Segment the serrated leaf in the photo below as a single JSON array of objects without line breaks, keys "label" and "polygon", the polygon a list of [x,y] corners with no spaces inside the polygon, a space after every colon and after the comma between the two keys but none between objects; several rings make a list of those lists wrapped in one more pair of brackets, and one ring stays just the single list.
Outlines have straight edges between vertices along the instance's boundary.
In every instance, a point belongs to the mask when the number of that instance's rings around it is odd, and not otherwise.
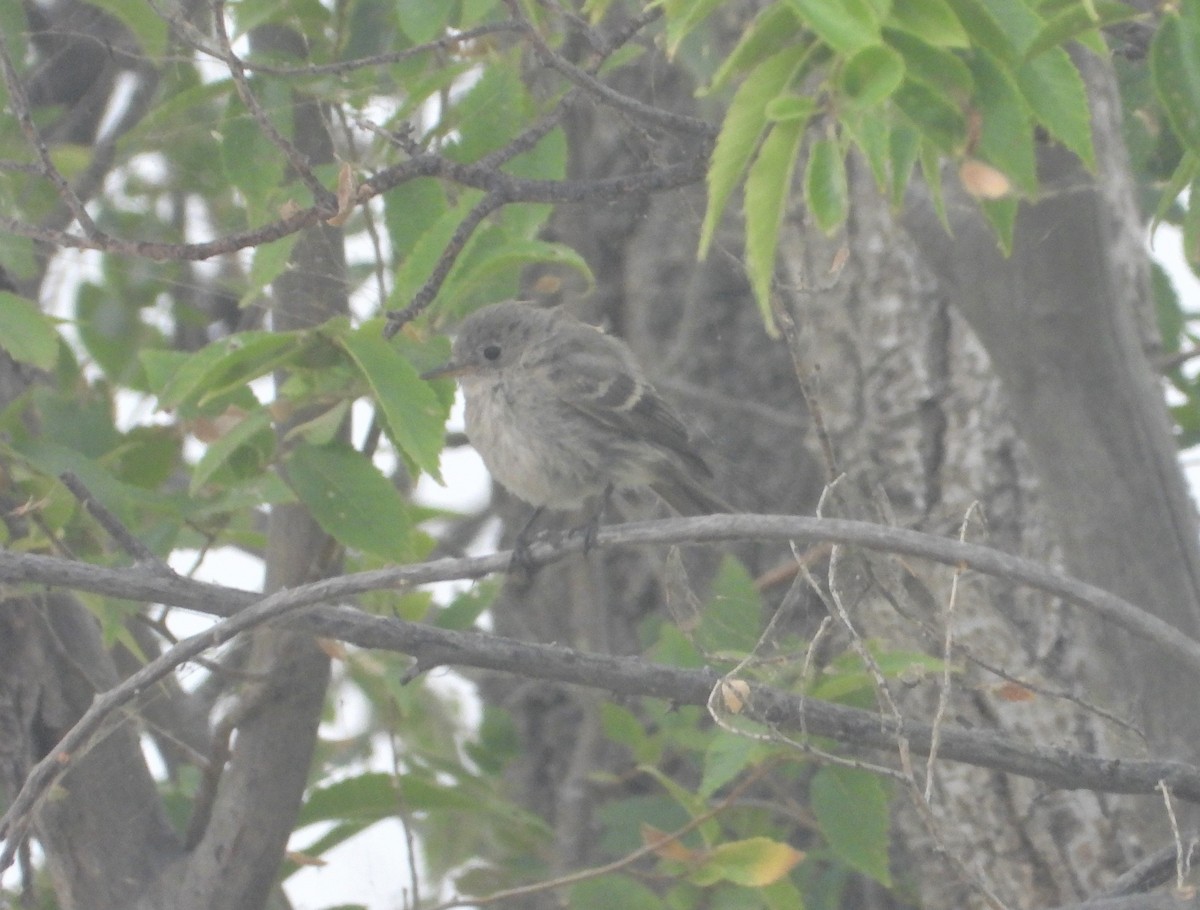
[{"label": "serrated leaf", "polygon": [[286,476],[289,484],[323,530],[345,546],[397,561],[404,561],[409,555],[408,541],[410,522],[407,506],[396,489],[364,455],[343,443],[324,446],[300,445],[288,457]]},{"label": "serrated leaf", "polygon": [[886,24],[917,36],[923,41],[936,46],[964,48],[970,46],[970,39],[951,7],[945,0],[920,0],[920,2],[899,2],[893,4]]},{"label": "serrated leaf", "polygon": [[[1103,45],[1103,39],[1099,31],[1110,26],[1139,18],[1144,14],[1130,6],[1109,0],[1099,0],[1092,3],[1070,3],[1046,21],[1025,52],[1026,59],[1031,59],[1052,48],[1061,46],[1071,40],[1087,41],[1091,35]],[[1095,41],[1089,41],[1089,46],[1095,49]]]},{"label": "serrated leaf", "polygon": [[844,53],[852,53],[865,46],[878,43],[880,38],[880,23],[875,8],[866,0],[840,0],[834,3],[827,0],[789,0],[804,23],[810,27],[825,43],[835,50]]},{"label": "serrated leaf", "polygon": [[749,887],[763,887],[780,880],[805,857],[804,853],[793,848],[790,845],[761,836],[721,844],[711,850],[702,866],[689,877],[701,885],[709,885],[722,880]]},{"label": "serrated leaf", "polygon": [[1195,3],[1184,3],[1178,12],[1169,12],[1165,14],[1151,44],[1150,67],[1155,91],[1177,137],[1192,153],[1200,153],[1200,11]]},{"label": "serrated leaf", "polygon": [[957,54],[925,42],[915,36],[902,32],[888,32],[888,43],[904,57],[905,77],[916,80],[938,94],[966,101],[974,93],[974,81],[969,68]]},{"label": "serrated leaf", "polygon": [[807,120],[797,119],[777,123],[769,133],[747,175],[745,190],[746,234],[746,266],[759,309],[768,331],[773,333],[775,324],[772,311],[771,296],[779,231],[787,202],[791,195],[794,171]]},{"label": "serrated leaf", "polygon": [[1017,82],[1025,100],[1032,110],[1037,120],[1052,136],[1077,155],[1089,169],[1095,170],[1095,155],[1092,142],[1090,105],[1083,79],[1066,51],[1055,47],[1023,63],[1016,71]]},{"label": "serrated leaf", "polygon": [[15,360],[45,370],[51,369],[58,359],[59,337],[52,320],[43,313],[32,301],[7,291],[0,291],[0,346]]},{"label": "serrated leaf", "polygon": [[981,209],[996,233],[999,245],[1006,256],[1012,252],[1015,221],[1018,209],[1018,201],[1014,199],[1002,199],[981,201]]},{"label": "serrated leaf", "polygon": [[982,121],[977,149],[979,155],[998,168],[1023,192],[1033,196],[1037,191],[1037,170],[1031,112],[1011,72],[999,61],[986,52],[978,52],[970,62],[976,85],[976,101]]},{"label": "serrated leaf", "polygon": [[1153,239],[1158,226],[1168,215],[1183,191],[1193,180],[1200,176],[1200,156],[1185,150],[1177,167],[1160,193],[1159,202],[1150,225],[1150,235]]},{"label": "serrated leaf", "polygon": [[1012,40],[982,0],[949,0],[956,17],[969,35],[971,45],[988,51],[999,59],[1015,63],[1018,55]]},{"label": "serrated leaf", "polygon": [[1040,17],[1025,0],[981,0],[982,4],[989,9],[993,17],[1020,55],[1030,46],[1042,29],[1043,23]]},{"label": "serrated leaf", "polygon": [[339,337],[337,341],[349,354],[370,386],[386,420],[388,435],[412,460],[417,466],[440,481],[439,462],[448,410],[427,382],[421,380],[416,368],[383,338],[380,322],[369,322],[358,330]]},{"label": "serrated leaf", "polygon": [[914,129],[904,126],[898,126],[889,134],[888,154],[890,181],[889,197],[892,206],[897,210],[902,208],[909,181],[918,157],[921,145],[919,134]]},{"label": "serrated leaf", "polygon": [[926,140],[939,149],[943,154],[956,155],[966,142],[966,121],[958,105],[942,93],[936,92],[924,84],[907,79],[893,97],[893,101]]},{"label": "serrated leaf", "polygon": [[889,797],[884,783],[876,776],[864,771],[836,766],[825,766],[818,771],[810,783],[811,806],[824,839],[836,856],[848,866],[869,876],[887,887],[891,886],[888,858],[889,836]]},{"label": "serrated leaf", "polygon": [[848,210],[848,187],[843,153],[837,141],[832,139],[821,139],[814,142],[810,151],[804,179],[806,204],[818,226],[824,233],[831,234],[844,223]]},{"label": "serrated leaf", "polygon": [[390,308],[400,309],[407,305],[432,270],[463,219],[474,205],[482,198],[482,192],[471,190],[459,194],[457,206],[444,212],[416,238],[395,274],[394,287],[389,299]]},{"label": "serrated leaf", "polygon": [[920,147],[919,158],[923,178],[929,190],[931,200],[938,218],[948,236],[952,236],[952,231],[945,205],[941,174],[940,159],[936,149],[928,143],[921,143]]},{"label": "serrated leaf", "polygon": [[881,192],[885,191],[889,181],[889,156],[888,151],[891,129],[887,118],[880,117],[876,111],[860,112],[847,111],[842,120],[842,125],[849,137],[864,155],[878,188]]},{"label": "serrated leaf", "polygon": [[904,60],[895,50],[883,45],[873,45],[862,49],[850,57],[840,71],[838,83],[841,91],[851,102],[864,107],[876,106],[884,101],[901,85],[905,72]]},{"label": "serrated leaf", "polygon": [[712,94],[723,88],[734,75],[756,65],[761,61],[776,53],[799,38],[800,24],[795,12],[786,2],[779,2],[761,11],[744,31],[734,49],[718,68],[709,85],[697,94],[702,97]]},{"label": "serrated leaf", "polygon": [[807,48],[794,46],[780,51],[758,65],[738,89],[726,113],[711,159],[707,175],[708,203],[701,231],[698,256],[703,259],[706,255],[729,196],[740,181],[759,143],[759,138],[767,125],[766,106],[782,93],[803,61]]}]

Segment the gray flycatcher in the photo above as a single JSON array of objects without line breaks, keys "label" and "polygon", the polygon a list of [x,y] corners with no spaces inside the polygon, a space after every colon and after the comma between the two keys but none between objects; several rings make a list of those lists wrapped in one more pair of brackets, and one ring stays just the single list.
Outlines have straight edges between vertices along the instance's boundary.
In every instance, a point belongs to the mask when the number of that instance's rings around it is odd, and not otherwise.
[{"label": "gray flycatcher", "polygon": [[538,509],[575,509],[596,495],[604,497],[593,521],[614,489],[649,486],[682,516],[734,511],[704,486],[713,473],[691,445],[684,425],[644,376],[630,348],[624,342],[561,311],[510,300],[480,309],[461,323],[448,363],[422,375],[423,380],[454,375],[463,389],[467,435],[494,478],[515,495]]}]

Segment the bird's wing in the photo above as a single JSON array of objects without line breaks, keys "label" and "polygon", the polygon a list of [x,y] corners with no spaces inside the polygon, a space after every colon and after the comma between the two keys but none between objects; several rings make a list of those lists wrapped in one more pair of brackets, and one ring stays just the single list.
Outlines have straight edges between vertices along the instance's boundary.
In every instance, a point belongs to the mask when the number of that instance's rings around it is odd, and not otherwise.
[{"label": "bird's wing", "polygon": [[[561,400],[581,414],[626,436],[647,440],[675,454],[701,475],[711,477],[711,471],[690,444],[687,429],[669,406],[642,376],[631,354],[622,343],[608,336],[600,335],[607,343],[596,346],[594,338],[581,338],[578,342],[566,341],[571,350],[559,352],[570,355],[558,359],[570,361],[570,370],[552,368],[551,380]],[[581,331],[597,332],[589,326],[580,326]]]}]

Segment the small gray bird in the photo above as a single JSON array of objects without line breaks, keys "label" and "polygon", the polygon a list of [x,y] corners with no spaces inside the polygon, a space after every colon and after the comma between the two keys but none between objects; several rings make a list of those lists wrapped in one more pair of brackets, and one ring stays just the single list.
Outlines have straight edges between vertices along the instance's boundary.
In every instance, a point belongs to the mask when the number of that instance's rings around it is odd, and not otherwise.
[{"label": "small gray bird", "polygon": [[593,523],[614,488],[650,487],[683,516],[734,510],[704,487],[713,473],[691,446],[685,426],[647,380],[626,343],[559,310],[541,308],[513,300],[486,307],[469,316],[460,326],[449,362],[422,375],[422,379],[456,376],[465,396],[466,433],[495,479],[537,510],[519,540],[543,509],[575,509],[596,495],[604,497]]}]

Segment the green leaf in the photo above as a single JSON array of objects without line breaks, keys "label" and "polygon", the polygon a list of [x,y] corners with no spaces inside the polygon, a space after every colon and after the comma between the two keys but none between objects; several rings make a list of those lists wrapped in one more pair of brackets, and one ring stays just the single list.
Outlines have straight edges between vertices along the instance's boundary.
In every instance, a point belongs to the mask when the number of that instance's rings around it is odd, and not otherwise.
[{"label": "green leaf", "polygon": [[791,196],[794,171],[807,119],[794,119],[777,123],[769,133],[747,175],[745,190],[746,232],[746,265],[760,312],[769,332],[774,330],[771,296],[779,231],[787,201]]},{"label": "green leaf", "polygon": [[844,53],[852,53],[865,46],[878,43],[880,39],[880,23],[875,8],[866,0],[840,0],[833,2],[826,0],[789,0],[804,23],[810,27],[823,41],[836,51]]},{"label": "green leaf", "polygon": [[1034,138],[1030,111],[1010,71],[988,53],[980,51],[969,61],[977,85],[976,99],[982,121],[977,150],[979,154],[1009,177],[1015,186],[1030,195],[1036,194],[1038,185]]},{"label": "green leaf", "polygon": [[500,244],[494,251],[475,259],[462,257],[447,279],[441,293],[452,299],[466,299],[482,288],[496,287],[504,275],[516,280],[527,266],[534,264],[553,264],[572,268],[584,278],[589,290],[594,286],[595,280],[586,261],[574,248],[564,244],[538,240],[519,240]]},{"label": "green leaf", "polygon": [[920,136],[915,130],[906,126],[899,126],[890,132],[888,149],[889,169],[891,179],[889,195],[891,204],[897,211],[902,208],[907,187],[921,148]]},{"label": "green leaf", "polygon": [[[1026,0],[981,0],[982,4],[987,8],[1019,55],[1030,46],[1042,29],[1043,24],[1040,17]],[[1017,62],[1005,56],[1006,62]]]},{"label": "green leaf", "polygon": [[1158,226],[1168,215],[1185,188],[1200,175],[1200,156],[1187,150],[1181,157],[1179,164],[1161,191],[1157,208],[1150,225],[1150,234],[1152,239]]},{"label": "green leaf", "polygon": [[996,233],[1001,248],[1006,255],[1011,255],[1016,216],[1018,211],[1018,201],[1014,199],[981,200],[981,209]]},{"label": "green leaf", "polygon": [[887,36],[889,44],[903,56],[906,77],[918,81],[939,95],[965,103],[974,93],[974,81],[969,68],[956,53],[934,46],[904,32],[888,31]]},{"label": "green leaf", "polygon": [[948,237],[953,235],[945,205],[942,183],[940,158],[935,148],[930,143],[921,143],[919,149],[919,157],[922,175],[929,190],[931,199],[936,213]]},{"label": "green leaf", "polygon": [[52,321],[31,301],[8,291],[0,291],[0,345],[15,360],[46,370],[52,369],[58,359],[59,345],[59,336]]},{"label": "green leaf", "polygon": [[[239,333],[216,341],[187,357],[165,381],[158,393],[160,407],[169,410],[187,403],[201,404],[269,372],[286,362],[299,351],[301,335],[297,333],[283,333],[256,331]],[[144,363],[156,352],[142,352]]]},{"label": "green leaf", "polygon": [[744,31],[734,49],[718,68],[709,85],[697,94],[702,97],[712,94],[723,88],[734,75],[754,66],[800,38],[800,24],[795,12],[786,2],[779,2],[762,10]]},{"label": "green leaf", "polygon": [[918,37],[926,43],[940,47],[953,47],[964,48],[970,46],[970,39],[951,7],[945,0],[920,0],[916,2],[901,1],[893,4],[886,25],[900,29]]},{"label": "green leaf", "polygon": [[438,180],[431,178],[419,178],[404,183],[387,193],[384,198],[384,216],[393,253],[398,259],[406,257],[422,235],[428,231],[449,208],[444,189]]},{"label": "green leaf", "polygon": [[253,217],[265,215],[268,201],[283,182],[284,166],[280,153],[263,134],[261,129],[237,99],[231,99],[221,130],[221,160],[224,171],[231,184],[244,194]]},{"label": "green leaf", "polygon": [[733,556],[727,556],[722,560],[719,572],[713,583],[711,601],[706,605],[700,625],[695,638],[708,653],[727,652],[740,655],[750,652],[757,644],[761,611],[761,599],[745,566]]},{"label": "green leaf", "polygon": [[293,249],[301,234],[295,233],[273,242],[261,244],[255,248],[246,289],[238,301],[239,308],[243,308],[257,301],[261,292],[287,269]]},{"label": "green leaf", "polygon": [[1025,52],[1026,60],[1031,59],[1052,48],[1059,47],[1074,39],[1085,41],[1095,50],[1097,40],[1103,47],[1103,38],[1099,35],[1099,31],[1110,26],[1139,18],[1143,14],[1131,6],[1110,0],[1097,0],[1091,3],[1070,3],[1046,21]]},{"label": "green leaf", "polygon": [[807,164],[805,176],[805,201],[819,228],[827,234],[832,234],[845,220],[848,210],[848,189],[843,153],[837,141],[832,139],[822,139],[813,143]]},{"label": "green leaf", "polygon": [[622,875],[607,875],[577,883],[570,888],[568,906],[573,910],[611,910],[616,907],[625,910],[663,910],[664,905],[661,898],[651,889],[632,878]]},{"label": "green leaf", "polygon": [[925,138],[944,154],[954,156],[960,152],[966,141],[966,121],[959,106],[942,94],[934,91],[928,87],[911,79],[907,79],[892,97],[896,105]]},{"label": "green leaf", "polygon": [[877,111],[847,111],[842,119],[842,125],[849,138],[858,146],[865,158],[880,191],[884,191],[889,181],[889,154],[888,150],[892,129],[887,118],[881,117]]},{"label": "green leaf", "polygon": [[808,48],[793,46],[778,52],[759,64],[738,89],[726,113],[712,156],[707,176],[708,204],[701,230],[698,255],[702,260],[706,255],[729,197],[741,179],[759,143],[759,138],[767,125],[766,106],[782,93],[804,60]]},{"label": "green leaf", "polygon": [[420,380],[417,369],[382,337],[381,321],[371,321],[358,330],[339,337],[338,341],[350,355],[371,388],[385,418],[389,437],[419,467],[440,481],[439,462],[448,410],[427,382]]},{"label": "green leaf", "polygon": [[666,38],[667,38],[666,50],[668,57],[674,57],[682,41],[709,17],[714,10],[721,4],[722,0],[693,0],[681,6],[676,4],[664,4],[667,14]]},{"label": "green leaf", "polygon": [[1167,12],[1151,44],[1150,64],[1153,83],[1161,105],[1177,137],[1192,153],[1200,153],[1200,9],[1196,3],[1183,3],[1179,12]]},{"label": "green leaf", "polygon": [[985,3],[980,0],[949,0],[956,16],[969,35],[971,45],[986,50],[999,59],[1015,63],[1018,55],[1012,40]]},{"label": "green leaf", "polygon": [[407,506],[397,490],[364,455],[343,443],[323,446],[300,445],[292,452],[287,462],[286,476],[289,484],[320,526],[337,541],[350,548],[372,553],[396,561],[404,561],[409,555],[408,541],[410,522]]},{"label": "green leaf", "polygon": [[197,463],[189,484],[189,494],[196,495],[220,468],[227,464],[242,447],[253,444],[253,448],[263,453],[263,458],[255,458],[257,465],[265,464],[266,457],[274,448],[275,435],[271,430],[271,417],[269,411],[264,408],[253,411],[217,439],[209,443],[204,454]]},{"label": "green leaf", "polygon": [[314,790],[308,796],[298,814],[296,826],[300,827],[323,821],[340,821],[350,818],[364,819],[373,821],[393,816],[397,811],[399,800],[399,790],[394,775],[369,771]]},{"label": "green leaf", "polygon": [[146,57],[159,59],[166,52],[168,36],[166,18],[155,9],[148,9],[141,0],[94,0],[94,5],[109,12],[123,23],[133,33]]},{"label": "green leaf", "polygon": [[769,747],[753,738],[718,730],[713,735],[705,751],[702,779],[698,791],[701,796],[710,797],[748,768],[758,764],[770,751]]},{"label": "green leaf", "polygon": [[426,43],[439,36],[445,28],[452,4],[447,2],[429,2],[429,0],[395,0],[394,8],[397,21],[406,36],[416,43]]},{"label": "green leaf", "polygon": [[1024,98],[1039,123],[1056,139],[1076,154],[1090,170],[1095,168],[1095,155],[1092,143],[1090,106],[1083,79],[1066,51],[1055,47],[1020,65],[1016,72],[1017,81]]},{"label": "green leaf", "polygon": [[701,885],[708,885],[723,880],[754,888],[764,887],[780,880],[804,858],[804,854],[785,843],[760,836],[721,844],[711,850],[702,866],[689,877]]},{"label": "green leaf", "polygon": [[416,240],[396,272],[393,290],[389,299],[390,308],[399,309],[407,305],[432,270],[466,214],[483,197],[480,191],[467,191],[460,194],[457,206],[441,214]]},{"label": "green leaf", "polygon": [[810,783],[811,806],[824,839],[836,856],[848,866],[869,876],[887,887],[891,886],[888,858],[889,838],[889,797],[884,783],[876,776],[860,770],[828,765],[818,771]]},{"label": "green leaf", "polygon": [[905,67],[903,58],[895,50],[883,45],[873,45],[856,52],[845,64],[839,74],[839,87],[844,95],[854,103],[864,107],[876,106],[890,96],[900,85],[904,77]]},{"label": "green leaf", "polygon": [[791,93],[785,93],[770,101],[766,108],[766,118],[772,122],[780,122],[801,120],[806,121],[810,118],[815,109],[815,104],[812,99],[807,96]]}]

